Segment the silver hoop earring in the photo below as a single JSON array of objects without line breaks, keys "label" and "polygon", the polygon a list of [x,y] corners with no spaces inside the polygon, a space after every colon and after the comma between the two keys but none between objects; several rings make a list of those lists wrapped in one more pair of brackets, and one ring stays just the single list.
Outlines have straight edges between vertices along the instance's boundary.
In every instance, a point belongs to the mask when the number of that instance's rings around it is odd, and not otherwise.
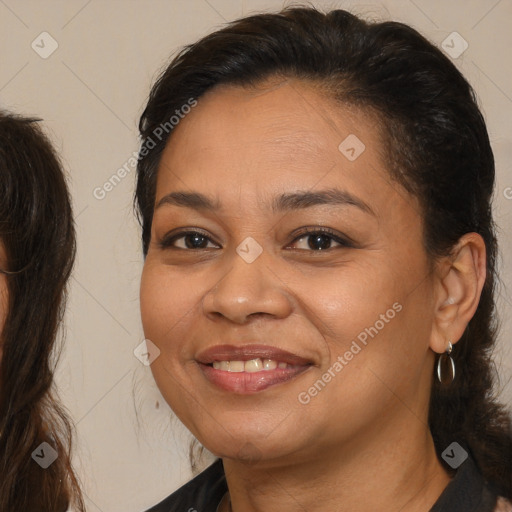
[{"label": "silver hoop earring", "polygon": [[[451,357],[451,353],[453,349],[452,343],[448,340],[448,346],[445,353],[441,354],[438,359],[437,366],[437,377],[440,383],[446,386],[450,385],[454,381],[455,377],[455,366],[453,358]],[[448,366],[450,370],[450,375],[447,379],[446,373],[442,371]]]}]

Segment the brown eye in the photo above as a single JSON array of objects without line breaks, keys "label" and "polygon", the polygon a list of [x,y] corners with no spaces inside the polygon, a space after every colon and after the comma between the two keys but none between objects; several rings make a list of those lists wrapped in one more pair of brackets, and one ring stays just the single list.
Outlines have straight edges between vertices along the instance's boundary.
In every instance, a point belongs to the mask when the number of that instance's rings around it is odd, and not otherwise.
[{"label": "brown eye", "polygon": [[195,250],[215,248],[219,247],[212,242],[208,236],[200,232],[194,231],[188,231],[186,232],[181,232],[165,238],[159,245],[163,248],[171,248]]},{"label": "brown eye", "polygon": [[317,252],[324,251],[338,247],[353,247],[353,244],[336,234],[329,231],[321,230],[304,232],[296,238],[292,244],[294,248],[302,250],[308,250]]},{"label": "brown eye", "polygon": [[188,234],[183,237],[185,247],[191,249],[196,249],[205,248],[208,244],[208,239],[197,232],[192,234]]},{"label": "brown eye", "polygon": [[316,250],[322,250],[329,249],[333,240],[328,235],[322,234],[318,234],[314,235],[310,235],[307,237],[308,241],[308,245],[311,249]]}]

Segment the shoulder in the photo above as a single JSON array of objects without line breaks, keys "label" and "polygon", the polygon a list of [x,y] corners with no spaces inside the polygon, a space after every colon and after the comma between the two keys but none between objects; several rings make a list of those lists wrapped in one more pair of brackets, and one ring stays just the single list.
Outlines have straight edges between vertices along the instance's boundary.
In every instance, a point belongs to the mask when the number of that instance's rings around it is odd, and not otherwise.
[{"label": "shoulder", "polygon": [[179,512],[198,510],[202,512],[215,512],[217,507],[223,496],[227,491],[227,487],[221,458],[219,459],[192,480],[146,512]]},{"label": "shoulder", "polygon": [[496,506],[494,510],[494,512],[512,512],[512,503],[506,499],[502,497],[499,497],[497,501]]},{"label": "shoulder", "polygon": [[445,489],[429,512],[511,512],[510,503],[504,499],[499,497],[496,487],[483,476],[475,460],[469,454],[464,463],[458,468],[454,477]]}]

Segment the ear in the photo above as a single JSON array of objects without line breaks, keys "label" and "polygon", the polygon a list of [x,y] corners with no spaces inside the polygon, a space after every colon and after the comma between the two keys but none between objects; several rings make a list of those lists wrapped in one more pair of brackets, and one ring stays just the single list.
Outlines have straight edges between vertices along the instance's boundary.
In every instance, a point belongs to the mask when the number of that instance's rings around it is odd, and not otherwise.
[{"label": "ear", "polygon": [[476,311],[486,276],[486,249],[484,239],[477,233],[468,233],[461,238],[453,249],[450,255],[437,262],[435,275],[434,320],[430,342],[430,347],[434,352],[441,353],[445,352],[449,341],[454,345],[462,336],[469,322]]}]

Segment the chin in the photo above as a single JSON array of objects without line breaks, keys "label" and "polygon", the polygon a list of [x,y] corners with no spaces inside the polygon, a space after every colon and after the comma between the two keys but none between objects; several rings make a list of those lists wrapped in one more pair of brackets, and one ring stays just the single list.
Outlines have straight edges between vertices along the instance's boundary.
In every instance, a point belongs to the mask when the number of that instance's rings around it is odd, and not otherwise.
[{"label": "chin", "polygon": [[[298,450],[299,441],[296,437],[296,433],[293,435],[274,432],[267,428],[263,431],[252,424],[244,423],[237,425],[236,430],[226,430],[221,426],[212,426],[207,429],[203,427],[200,432],[195,433],[196,437],[210,452],[219,457],[254,463],[268,461],[285,458]],[[289,445],[290,440],[294,441],[293,446]]]}]

